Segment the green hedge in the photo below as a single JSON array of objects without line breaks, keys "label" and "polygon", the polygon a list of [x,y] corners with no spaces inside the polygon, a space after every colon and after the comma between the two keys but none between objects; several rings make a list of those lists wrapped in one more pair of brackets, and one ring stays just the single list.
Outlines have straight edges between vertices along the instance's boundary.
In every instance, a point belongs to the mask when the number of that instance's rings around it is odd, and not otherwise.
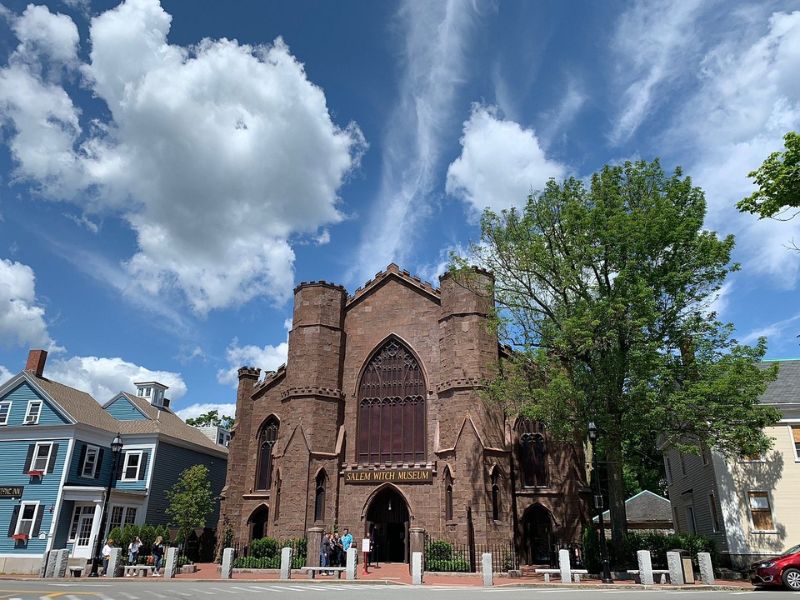
[{"label": "green hedge", "polygon": [[470,566],[468,560],[458,558],[446,560],[442,559],[429,559],[425,565],[425,570],[429,571],[444,572],[470,572]]},{"label": "green hedge", "polygon": [[[279,556],[264,558],[259,558],[251,556],[245,557],[241,557],[234,559],[233,568],[254,569],[280,569],[281,557]],[[306,566],[306,556],[293,556],[292,563],[292,569],[299,569]]]},{"label": "green hedge", "polygon": [[117,547],[121,548],[124,557],[127,558],[128,547],[131,542],[138,536],[142,542],[142,546],[139,553],[139,559],[142,563],[150,554],[156,537],[161,536],[164,540],[165,545],[169,543],[170,538],[169,529],[164,525],[155,526],[147,525],[126,525],[123,527],[115,527],[109,533],[109,538],[113,539]]},{"label": "green hedge", "polygon": [[[715,541],[705,536],[692,534],[665,534],[654,532],[628,532],[622,545],[608,544],[609,558],[612,568],[619,570],[637,568],[637,562],[636,551],[641,550],[650,550],[653,568],[662,569],[667,569],[666,552],[677,549],[687,550],[696,563],[697,552],[710,552],[713,564],[719,564],[719,557]],[[585,568],[591,573],[598,573],[601,568],[599,548],[599,541],[595,533],[595,529],[587,527],[584,531],[583,540],[583,556]]]}]

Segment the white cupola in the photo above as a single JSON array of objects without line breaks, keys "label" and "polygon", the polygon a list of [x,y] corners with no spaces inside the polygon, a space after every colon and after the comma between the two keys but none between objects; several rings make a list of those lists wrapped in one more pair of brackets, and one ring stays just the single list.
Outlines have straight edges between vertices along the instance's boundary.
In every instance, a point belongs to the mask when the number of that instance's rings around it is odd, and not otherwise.
[{"label": "white cupola", "polygon": [[168,387],[158,382],[153,381],[151,382],[137,382],[133,384],[137,387],[137,396],[144,398],[153,406],[159,408],[169,408],[169,399],[165,399],[165,393]]}]

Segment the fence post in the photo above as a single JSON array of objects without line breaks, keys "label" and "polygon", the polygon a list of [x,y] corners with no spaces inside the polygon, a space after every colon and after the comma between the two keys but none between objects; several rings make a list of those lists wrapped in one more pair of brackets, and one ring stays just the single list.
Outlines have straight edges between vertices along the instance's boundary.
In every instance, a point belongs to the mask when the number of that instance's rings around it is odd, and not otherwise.
[{"label": "fence post", "polygon": [[492,553],[483,553],[482,556],[483,584],[485,587],[489,587],[493,586],[493,572]]},{"label": "fence post", "polygon": [[422,552],[413,552],[411,557],[412,571],[412,585],[421,585],[423,582],[423,556]]},{"label": "fence post", "polygon": [[670,581],[671,585],[683,585],[684,583],[683,568],[680,553],[678,552],[667,552],[667,558]]},{"label": "fence post", "polygon": [[561,583],[572,583],[571,571],[570,556],[569,550],[565,549],[559,549],[559,564]]},{"label": "fence post", "polygon": [[284,547],[281,551],[281,556],[280,579],[291,579],[292,547]]},{"label": "fence post", "polygon": [[712,562],[710,553],[706,552],[699,552],[697,556],[699,565],[701,579],[704,585],[715,585],[715,580]]},{"label": "fence post", "polygon": [[355,547],[351,546],[346,553],[346,580],[356,580],[357,576],[356,559],[357,554]]},{"label": "fence post", "polygon": [[233,548],[224,548],[222,557],[221,574],[221,579],[230,579],[232,575],[234,552]]},{"label": "fence post", "polygon": [[637,553],[637,558],[640,582],[644,585],[653,585],[654,582],[651,555],[648,550],[639,550]]}]

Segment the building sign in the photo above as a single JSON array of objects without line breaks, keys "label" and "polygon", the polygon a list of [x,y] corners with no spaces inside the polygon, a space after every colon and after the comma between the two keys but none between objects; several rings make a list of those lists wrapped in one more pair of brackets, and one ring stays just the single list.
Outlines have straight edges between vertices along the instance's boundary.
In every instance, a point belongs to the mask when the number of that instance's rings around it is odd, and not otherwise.
[{"label": "building sign", "polygon": [[379,483],[383,482],[404,483],[428,483],[432,482],[433,476],[432,469],[396,469],[374,470],[363,469],[363,470],[345,471],[345,483]]},{"label": "building sign", "polygon": [[24,486],[0,486],[0,498],[7,499],[22,498]]}]

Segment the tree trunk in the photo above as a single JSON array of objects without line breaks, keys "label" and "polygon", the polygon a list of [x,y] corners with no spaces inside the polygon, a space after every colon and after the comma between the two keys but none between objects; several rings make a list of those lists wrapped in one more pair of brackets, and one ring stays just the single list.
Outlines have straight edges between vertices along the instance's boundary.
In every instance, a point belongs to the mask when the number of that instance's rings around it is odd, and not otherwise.
[{"label": "tree trunk", "polygon": [[615,434],[609,434],[606,449],[606,454],[608,481],[608,492],[612,539],[612,545],[616,548],[623,548],[624,540],[627,529],[627,522],[625,504],[625,490],[623,476],[623,454],[621,438]]}]

